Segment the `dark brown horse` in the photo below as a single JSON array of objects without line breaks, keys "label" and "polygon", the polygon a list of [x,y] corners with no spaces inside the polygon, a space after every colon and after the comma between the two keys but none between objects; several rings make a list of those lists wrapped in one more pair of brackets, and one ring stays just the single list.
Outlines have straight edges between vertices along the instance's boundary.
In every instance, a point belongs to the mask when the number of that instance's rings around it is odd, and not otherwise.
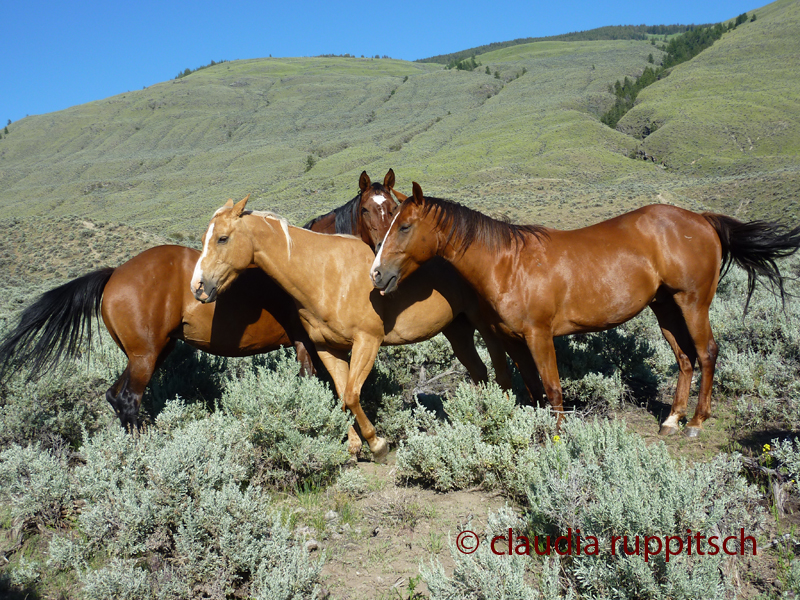
[{"label": "dark brown horse", "polygon": [[392,197],[392,194],[401,202],[408,197],[394,190],[395,176],[393,170],[389,169],[382,185],[376,182],[372,183],[365,170],[361,175],[359,181],[359,194],[349,202],[323,215],[317,217],[302,226],[306,229],[327,234],[347,234],[359,237],[374,250],[382,240],[390,224],[397,205]]},{"label": "dark brown horse", "polygon": [[199,304],[187,290],[200,252],[190,248],[167,245],[148,249],[117,268],[106,268],[85,275],[47,292],[24,311],[16,328],[7,335],[0,347],[0,379],[28,363],[32,378],[56,366],[62,357],[78,355],[84,336],[91,342],[92,317],[100,312],[107,330],[128,359],[127,367],[106,393],[106,398],[114,409],[124,427],[135,426],[142,395],[154,372],[172,351],[177,341],[182,340],[198,349],[220,356],[247,356],[271,351],[283,346],[295,344],[303,373],[314,373],[315,352],[299,322],[294,304],[277,285],[256,268],[246,270],[230,297],[210,305]]},{"label": "dark brown horse", "polygon": [[800,226],[793,229],[761,221],[744,223],[726,216],[708,213],[698,214],[674,206],[657,205],[648,206],[589,227],[573,231],[506,224],[452,202],[424,197],[419,184],[413,183],[413,196],[400,207],[371,268],[372,283],[384,293],[394,292],[400,282],[433,257],[440,256],[449,261],[491,306],[496,316],[493,327],[526,343],[540,374],[548,400],[555,411],[562,412],[562,397],[553,342],[555,336],[604,330],[627,321],[649,306],[656,315],[663,334],[674,352],[680,369],[671,413],[661,426],[661,434],[674,433],[686,412],[695,363],[699,362],[702,377],[696,411],[684,430],[690,438],[699,435],[704,421],[709,417],[712,383],[718,350],[709,321],[709,308],[720,278],[733,261],[746,271],[749,279],[748,304],[758,276],[763,276],[783,298],[785,284],[775,260],[793,254],[800,246]]},{"label": "dark brown horse", "polygon": [[[125,427],[136,425],[141,397],[153,374],[180,340],[208,353],[223,356],[247,356],[268,352],[283,346],[295,345],[303,374],[313,374],[321,365],[299,321],[293,300],[258,268],[247,269],[225,297],[215,304],[201,304],[189,293],[189,283],[200,253],[193,249],[177,246],[159,246],[143,252],[119,267],[102,269],[85,275],[47,292],[23,312],[18,325],[0,342],[0,380],[25,365],[29,365],[31,379],[56,366],[62,357],[78,355],[84,336],[91,342],[92,316],[100,314],[109,333],[128,358],[127,367],[105,395]],[[369,243],[388,229],[391,213],[386,216],[389,190],[371,183],[365,172],[360,177],[361,192],[337,212],[346,213],[354,218],[337,219],[337,232],[359,236]],[[325,221],[316,220],[309,225],[316,230],[325,231]],[[394,183],[394,173],[390,170],[384,181],[389,189]]]}]

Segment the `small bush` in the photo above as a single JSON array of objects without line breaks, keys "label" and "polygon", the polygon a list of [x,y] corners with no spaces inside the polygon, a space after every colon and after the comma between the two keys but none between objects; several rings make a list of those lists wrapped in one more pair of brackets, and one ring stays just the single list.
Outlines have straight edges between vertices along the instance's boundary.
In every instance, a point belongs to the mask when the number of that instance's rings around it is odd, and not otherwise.
[{"label": "small bush", "polygon": [[286,352],[277,352],[267,357],[265,366],[258,366],[236,378],[228,378],[220,403],[224,413],[243,422],[253,443],[257,448],[257,458],[265,483],[283,488],[293,488],[312,478],[317,482],[330,481],[349,457],[345,440],[352,418],[350,413],[342,410],[340,400],[317,378],[297,377],[297,361]]},{"label": "small bush", "polygon": [[559,560],[548,561],[538,586],[533,582],[531,557],[522,555],[506,556],[493,553],[490,548],[490,540],[497,535],[506,535],[509,528],[519,531],[524,525],[523,521],[507,508],[489,515],[486,533],[475,553],[470,555],[462,553],[450,542],[450,552],[455,564],[453,576],[448,577],[440,561],[436,559],[428,568],[422,566],[421,573],[431,593],[431,600],[441,600],[473,598],[487,600],[532,600],[561,598],[558,582]]},{"label": "small bush", "polygon": [[65,442],[76,449],[80,445],[83,430],[96,431],[116,418],[105,398],[105,392],[108,387],[105,379],[95,370],[80,369],[70,363],[63,366],[59,375],[34,382],[25,382],[24,375],[12,378],[0,393],[4,397],[0,404],[0,448],[37,443],[47,447]]},{"label": "small bush", "polygon": [[634,536],[686,537],[687,530],[708,537],[718,535],[720,540],[732,534],[739,534],[742,524],[747,524],[746,535],[756,536],[763,521],[757,490],[740,476],[741,463],[736,456],[719,455],[713,461],[688,466],[671,458],[663,444],[647,445],[640,436],[625,431],[624,426],[615,423],[568,421],[559,442],[545,444],[528,470],[529,535],[560,535],[578,530],[585,541],[590,534],[598,539],[599,555],[573,555],[567,569],[567,585],[583,596],[628,598],[730,598],[737,577],[734,559],[721,552],[698,560],[682,554],[667,562],[663,551],[645,561],[642,554],[621,557],[621,540],[616,547],[617,556],[612,555],[612,536],[630,536],[632,548]]},{"label": "small bush", "polygon": [[529,448],[555,433],[555,418],[548,410],[514,406],[514,401],[496,385],[476,386],[461,384],[453,397],[444,401],[444,411],[450,417],[448,421],[437,420],[435,414],[419,406],[414,415],[405,441],[401,443],[397,456],[398,473],[402,477],[427,483],[441,491],[480,485],[490,488],[503,485],[513,492],[518,492],[514,477]]},{"label": "small bush", "polygon": [[773,439],[770,446],[769,455],[778,462],[778,470],[796,480],[800,478],[800,443],[797,439],[791,440],[786,439],[782,440],[777,439]]},{"label": "small bush", "polygon": [[39,444],[23,447],[14,445],[0,453],[0,499],[12,502],[12,517],[18,528],[23,529],[32,525],[53,527],[59,525],[71,509],[72,492],[69,475],[67,451],[63,447],[59,450],[43,449]]},{"label": "small bush", "polygon": [[[663,444],[647,445],[640,436],[628,432],[618,423],[597,421],[588,423],[573,419],[567,421],[558,437],[530,449],[516,467],[525,469],[521,478],[528,491],[524,521],[505,509],[491,518],[475,554],[466,555],[450,545],[455,568],[451,579],[437,562],[422,572],[433,598],[604,598],[659,599],[734,598],[738,579],[737,558],[721,553],[712,556],[706,543],[706,557],[684,552],[665,560],[665,551],[653,552],[645,561],[643,548],[635,554],[634,536],[679,537],[686,541],[687,529],[706,537],[719,536],[718,546],[731,533],[739,537],[741,525],[747,523],[746,535],[756,537],[764,519],[757,490],[739,475],[741,464],[737,456],[720,455],[711,462],[688,466],[671,458]],[[515,537],[512,547],[521,549],[513,556],[495,555],[490,548],[494,535],[507,536],[509,527]],[[571,550],[560,545],[558,553],[549,540],[572,533]],[[624,553],[622,536],[628,536],[630,555]],[[583,553],[577,553],[577,534],[582,539]],[[593,551],[586,553],[592,537],[597,539]],[[749,555],[752,550],[748,540],[743,552]],[[527,555],[521,535],[529,540]]]},{"label": "small bush", "polygon": [[[769,422],[795,430],[800,429],[800,318],[792,309],[797,299],[791,299],[786,311],[782,312],[780,301],[763,286],[757,286],[745,316],[744,312],[746,291],[746,276],[740,269],[732,269],[722,281],[711,311],[711,321],[720,350],[715,379],[715,393],[721,396],[733,396],[737,418],[745,425],[752,427]],[[798,258],[780,262],[781,271],[788,274],[797,268]],[[800,290],[796,281],[790,278],[787,282],[787,291],[796,297]]]}]

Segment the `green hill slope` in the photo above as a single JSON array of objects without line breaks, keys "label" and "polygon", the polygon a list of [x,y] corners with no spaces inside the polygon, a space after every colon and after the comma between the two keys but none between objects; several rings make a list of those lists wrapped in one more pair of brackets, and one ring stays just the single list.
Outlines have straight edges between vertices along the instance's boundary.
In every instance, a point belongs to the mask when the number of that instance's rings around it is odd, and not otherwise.
[{"label": "green hill slope", "polygon": [[[599,115],[614,102],[607,86],[616,80],[641,73],[651,52],[658,61],[661,53],[646,41],[539,42],[512,46],[477,56],[481,66],[472,72],[446,70],[439,65],[380,59],[334,58],[262,59],[230,62],[197,71],[184,78],[47,115],[33,116],[13,124],[0,144],[0,207],[7,216],[78,216],[139,226],[164,234],[182,233],[198,238],[213,211],[227,199],[253,194],[253,207],[274,209],[298,223],[351,199],[363,168],[377,180],[391,167],[397,172],[399,189],[409,191],[412,179],[420,182],[426,192],[459,200],[485,211],[568,228],[652,201],[670,201],[691,207],[741,205],[742,214],[769,216],[789,205],[798,179],[796,79],[786,75],[797,71],[799,3],[781,1],[757,12],[758,19],[728,34],[707,51],[643,93],[638,105],[615,131],[599,123]],[[741,127],[756,107],[769,107],[753,151],[718,151],[732,131],[740,145],[751,131]],[[643,142],[644,150],[664,161],[667,168],[628,157],[643,144],[634,134],[645,120],[662,126]],[[742,183],[743,177],[779,191],[768,203],[741,203],[755,186]],[[732,72],[743,81],[761,77],[763,85],[730,84]],[[731,197],[717,198],[720,189],[731,190]]]},{"label": "green hill slope", "polygon": [[721,188],[705,190],[704,197],[709,201],[717,201],[727,210],[736,209],[743,202],[756,202],[769,214],[779,214],[784,207],[795,207],[800,191],[797,168],[800,151],[800,26],[800,4],[795,0],[780,0],[757,12],[757,21],[747,23],[729,33],[693,60],[676,68],[669,77],[645,89],[639,96],[637,106],[621,120],[617,129],[638,137],[646,126],[657,130],[643,140],[642,149],[682,174],[703,177],[723,177],[729,179]]}]

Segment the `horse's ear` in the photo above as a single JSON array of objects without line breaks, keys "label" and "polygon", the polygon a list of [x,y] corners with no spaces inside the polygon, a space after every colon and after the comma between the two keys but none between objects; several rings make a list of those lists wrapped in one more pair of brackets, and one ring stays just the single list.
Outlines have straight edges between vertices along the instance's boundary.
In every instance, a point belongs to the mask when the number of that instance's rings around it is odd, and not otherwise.
[{"label": "horse's ear", "polygon": [[245,209],[248,199],[249,201],[250,193],[245,198],[238,202],[233,208],[233,217],[241,217]]},{"label": "horse's ear", "polygon": [[422,203],[424,199],[423,193],[421,187],[417,182],[412,182],[412,189],[413,201],[416,203]]},{"label": "horse's ear", "polygon": [[369,177],[366,172],[367,171],[362,171],[359,182],[359,186],[362,193],[370,186],[371,182]]},{"label": "horse's ear", "polygon": [[399,192],[393,188],[390,188],[392,193],[393,193],[399,203],[403,203],[407,200],[408,196],[400,192]]},{"label": "horse's ear", "polygon": [[390,168],[386,175],[384,179],[384,186],[388,188],[393,188],[395,183],[395,175],[392,168]]},{"label": "horse's ear", "polygon": [[232,199],[228,199],[223,208],[231,208],[234,206],[234,202]]}]

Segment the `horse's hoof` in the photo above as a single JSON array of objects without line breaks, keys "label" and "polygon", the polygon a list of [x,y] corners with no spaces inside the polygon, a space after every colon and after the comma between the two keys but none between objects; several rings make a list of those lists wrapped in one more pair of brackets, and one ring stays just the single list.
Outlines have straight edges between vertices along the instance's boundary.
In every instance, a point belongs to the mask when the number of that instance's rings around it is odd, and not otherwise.
[{"label": "horse's hoof", "polygon": [[698,427],[694,427],[686,426],[684,432],[687,438],[696,438],[700,436],[702,429]]},{"label": "horse's hoof", "polygon": [[360,452],[362,448],[362,443],[360,440],[356,441],[351,439],[348,443],[348,449],[349,453],[353,456],[357,456]]},{"label": "horse's hoof", "polygon": [[373,456],[374,462],[379,463],[384,463],[386,459],[389,449],[389,445],[384,438],[376,437],[374,445],[370,445],[370,449]]},{"label": "horse's hoof", "polygon": [[659,435],[664,436],[672,435],[678,431],[677,427],[662,425],[661,429],[660,427]]}]

